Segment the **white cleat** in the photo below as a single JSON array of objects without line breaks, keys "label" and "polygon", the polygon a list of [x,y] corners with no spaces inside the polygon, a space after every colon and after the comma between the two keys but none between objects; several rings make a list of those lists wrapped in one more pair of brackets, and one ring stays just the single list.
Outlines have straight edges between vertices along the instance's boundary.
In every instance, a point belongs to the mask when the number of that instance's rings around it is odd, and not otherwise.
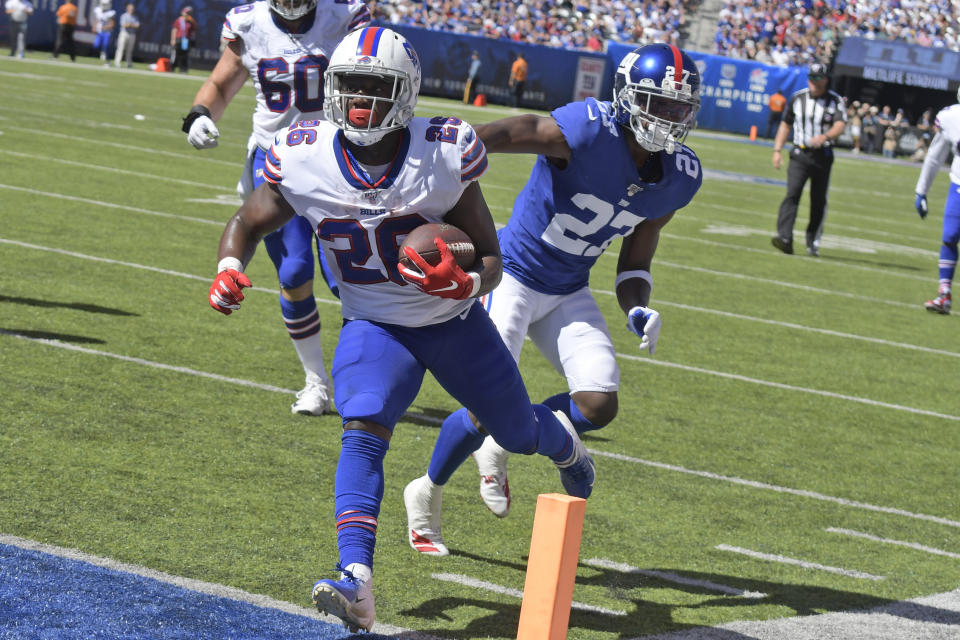
[{"label": "white cleat", "polygon": [[304,415],[319,416],[331,412],[330,394],[327,380],[311,373],[307,377],[306,386],[296,394],[296,400],[291,406],[292,413]]},{"label": "white cleat", "polygon": [[408,522],[408,542],[413,549],[422,554],[436,556],[446,556],[450,553],[443,541],[441,531],[442,486],[433,483],[427,475],[411,481],[405,488],[403,494]]},{"label": "white cleat", "polygon": [[370,632],[374,624],[375,608],[371,580],[362,581],[348,575],[340,580],[320,580],[314,586],[312,592],[312,601],[321,613],[333,615],[341,619],[345,628],[354,633],[364,630]]},{"label": "white cleat", "polygon": [[506,517],[509,513],[511,501],[507,475],[507,460],[509,456],[509,452],[503,448],[491,437],[487,436],[479,449],[473,453],[481,477],[480,484],[480,495],[488,509],[496,516],[502,518]]}]

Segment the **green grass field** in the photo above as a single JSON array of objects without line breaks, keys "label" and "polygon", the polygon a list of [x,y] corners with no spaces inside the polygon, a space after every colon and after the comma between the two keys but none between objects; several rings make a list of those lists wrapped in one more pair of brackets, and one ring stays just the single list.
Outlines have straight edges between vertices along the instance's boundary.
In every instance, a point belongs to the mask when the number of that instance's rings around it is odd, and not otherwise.
[{"label": "green grass field", "polygon": [[[937,257],[947,177],[941,173],[930,193],[931,216],[921,222],[911,206],[919,167],[841,156],[835,165],[821,259],[782,255],[769,245],[783,186],[734,179],[739,175],[785,180],[770,165],[770,147],[694,134],[688,141],[708,171],[699,195],[666,226],[655,261],[653,305],[664,318],[656,357],[640,353],[612,294],[617,246],[598,261],[590,284],[611,328],[622,371],[621,414],[611,426],[584,438],[597,460],[598,478],[587,508],[574,600],[587,606],[571,613],[570,639],[630,638],[708,625],[865,608],[955,589],[960,585],[960,438],[960,325],[957,317],[927,314],[921,304],[936,293]],[[193,151],[178,128],[202,77],[111,71],[92,64],[47,63],[38,56],[23,62],[0,57],[0,479],[0,532],[241,589],[308,607],[312,582],[332,575],[337,560],[332,497],[340,429],[338,417],[304,418],[288,411],[303,374],[278,313],[276,274],[262,249],[247,270],[255,286],[240,312],[225,319],[205,302],[223,225],[236,209],[234,191],[250,126],[253,90],[245,87],[220,123],[221,145],[210,152]],[[453,553],[447,558],[418,557],[406,544],[402,488],[426,469],[438,421],[458,406],[430,379],[391,442],[376,560],[377,621],[446,638],[514,638],[521,602],[516,596],[468,584],[469,579],[521,590],[537,493],[561,491],[555,469],[541,459],[510,459],[514,512],[504,521],[492,517],[478,498],[475,466],[468,461],[446,488],[444,536]],[[498,155],[481,183],[497,222],[504,223],[534,158]],[[520,364],[533,399],[563,391],[565,382],[531,346]],[[484,122],[510,113],[424,97],[418,112]],[[329,291],[318,289],[329,366],[337,336],[339,309]],[[797,230],[806,225],[805,197]]]}]

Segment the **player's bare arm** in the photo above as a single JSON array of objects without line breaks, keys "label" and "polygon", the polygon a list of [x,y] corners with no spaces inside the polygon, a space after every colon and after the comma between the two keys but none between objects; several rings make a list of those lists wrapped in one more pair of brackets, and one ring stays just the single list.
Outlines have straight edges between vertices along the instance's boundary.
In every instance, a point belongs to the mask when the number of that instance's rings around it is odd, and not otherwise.
[{"label": "player's bare arm", "polygon": [[206,107],[210,113],[210,117],[217,122],[222,116],[228,104],[243,86],[247,79],[248,73],[242,62],[242,42],[234,41],[228,44],[210,75],[200,88],[194,99],[193,104]]},{"label": "player's bare arm", "polygon": [[228,222],[221,237],[218,254],[218,261],[230,256],[239,259],[245,267],[252,258],[257,245],[262,238],[269,233],[278,229],[296,214],[280,193],[277,186],[268,182],[259,186]]},{"label": "player's bare arm", "polygon": [[[638,225],[632,233],[624,238],[618,259],[617,274],[623,274],[634,272],[645,272],[648,277],[660,235],[660,230],[674,217],[675,211],[656,219],[646,220]],[[644,307],[648,305],[652,289],[650,281],[643,277],[631,277],[622,280],[616,288],[616,292],[619,304],[626,314],[635,307]]]},{"label": "player's bare arm", "polygon": [[571,152],[563,132],[552,117],[526,114],[519,116],[511,117],[484,124],[475,125],[474,129],[483,142],[489,153],[533,153],[565,161],[569,161]]},{"label": "player's bare arm", "polygon": [[502,274],[502,258],[493,220],[478,183],[473,182],[465,190],[457,203],[444,218],[446,222],[459,228],[469,235],[473,241],[478,260],[473,270],[480,274],[481,284],[476,295],[482,295],[489,292],[499,284]]}]

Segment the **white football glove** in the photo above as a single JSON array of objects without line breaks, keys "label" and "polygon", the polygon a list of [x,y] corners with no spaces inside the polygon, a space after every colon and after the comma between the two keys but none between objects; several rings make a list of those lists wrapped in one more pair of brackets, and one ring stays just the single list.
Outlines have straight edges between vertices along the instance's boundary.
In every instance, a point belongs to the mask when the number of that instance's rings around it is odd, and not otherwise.
[{"label": "white football glove", "polygon": [[642,338],[639,347],[642,350],[648,349],[651,356],[654,354],[661,326],[661,321],[660,314],[656,311],[646,307],[638,306],[631,309],[628,314],[627,328],[631,331]]},{"label": "white football glove", "polygon": [[190,127],[188,138],[189,143],[197,149],[204,149],[216,147],[218,144],[219,131],[212,119],[206,116],[201,115],[194,120]]}]

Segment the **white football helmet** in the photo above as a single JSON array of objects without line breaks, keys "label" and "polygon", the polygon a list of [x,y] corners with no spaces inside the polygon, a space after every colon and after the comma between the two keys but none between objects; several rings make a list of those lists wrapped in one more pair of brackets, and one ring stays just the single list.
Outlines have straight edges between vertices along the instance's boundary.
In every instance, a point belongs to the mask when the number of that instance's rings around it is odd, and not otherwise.
[{"label": "white football helmet", "polygon": [[623,59],[616,72],[613,100],[614,116],[618,123],[632,130],[638,143],[645,149],[652,152],[663,151],[673,154],[676,144],[681,144],[693,127],[700,104],[700,73],[693,60],[676,46],[667,44],[651,44],[634,50]]},{"label": "white football helmet", "polygon": [[269,0],[269,4],[270,8],[281,17],[288,20],[296,20],[304,16],[314,9],[317,4],[317,0]]},{"label": "white football helmet", "polygon": [[[390,131],[405,127],[413,117],[421,82],[420,62],[414,49],[404,37],[389,29],[378,27],[367,27],[352,32],[343,39],[333,52],[324,75],[324,113],[327,120],[341,129],[350,142],[363,146],[377,143]],[[365,124],[355,124],[350,121],[347,103],[354,98],[369,98],[373,100],[372,112],[385,101],[393,105],[379,124],[375,126],[371,117]],[[350,76],[364,76],[378,78],[392,86],[388,96],[368,96],[346,92],[345,79]]]}]

